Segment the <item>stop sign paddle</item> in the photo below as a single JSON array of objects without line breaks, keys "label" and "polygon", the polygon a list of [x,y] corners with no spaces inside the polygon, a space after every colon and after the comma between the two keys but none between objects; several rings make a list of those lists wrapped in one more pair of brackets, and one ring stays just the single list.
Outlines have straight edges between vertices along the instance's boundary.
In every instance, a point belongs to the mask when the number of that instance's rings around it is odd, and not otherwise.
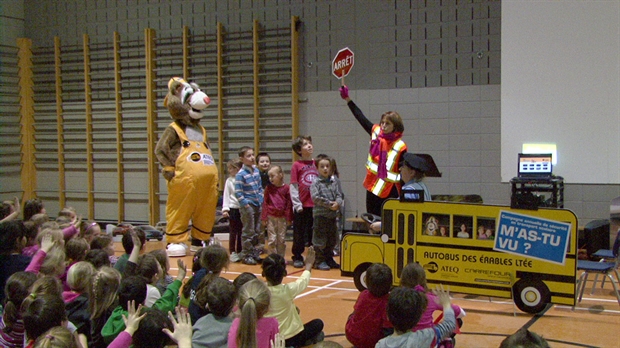
[{"label": "stop sign paddle", "polygon": [[341,79],[341,84],[344,85],[344,77],[348,75],[350,71],[354,64],[354,53],[347,47],[346,47],[338,51],[332,62],[332,73],[339,79]]}]

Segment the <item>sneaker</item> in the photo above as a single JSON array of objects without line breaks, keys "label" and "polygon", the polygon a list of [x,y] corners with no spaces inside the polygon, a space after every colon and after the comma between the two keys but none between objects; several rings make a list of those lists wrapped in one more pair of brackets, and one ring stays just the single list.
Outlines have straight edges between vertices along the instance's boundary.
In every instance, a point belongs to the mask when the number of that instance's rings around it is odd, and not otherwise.
[{"label": "sneaker", "polygon": [[334,259],[330,259],[326,261],[326,264],[332,269],[338,269],[340,268],[340,264],[338,264]]},{"label": "sneaker", "polygon": [[244,257],[241,262],[244,264],[249,265],[256,265],[257,263],[257,262],[253,257],[248,255],[249,256]]},{"label": "sneaker", "polygon": [[183,257],[187,255],[187,250],[188,248],[186,244],[182,243],[172,243],[167,246],[166,250],[169,257]]},{"label": "sneaker", "polygon": [[208,244],[209,243],[198,239],[196,239],[192,238],[191,242],[190,251],[195,252],[199,249],[202,248],[206,247]]},{"label": "sneaker", "polygon": [[303,268],[304,266],[304,262],[301,260],[294,260],[293,263],[293,267],[296,268]]},{"label": "sneaker", "polygon": [[324,261],[320,263],[315,265],[314,269],[315,268],[319,270],[322,270],[327,271],[331,269],[331,267]]},{"label": "sneaker", "polygon": [[236,252],[232,252],[229,257],[230,261],[231,262],[235,263],[241,261],[240,257],[239,256]]}]

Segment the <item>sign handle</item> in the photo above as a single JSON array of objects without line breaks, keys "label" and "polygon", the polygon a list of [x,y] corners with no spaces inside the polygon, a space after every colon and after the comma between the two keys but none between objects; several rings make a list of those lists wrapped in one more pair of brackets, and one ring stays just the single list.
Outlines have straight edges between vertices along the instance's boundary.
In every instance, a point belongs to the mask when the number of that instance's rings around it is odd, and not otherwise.
[{"label": "sign handle", "polygon": [[345,78],[344,71],[345,71],[343,68],[342,72],[341,85],[342,86],[344,87],[345,86],[344,79]]}]

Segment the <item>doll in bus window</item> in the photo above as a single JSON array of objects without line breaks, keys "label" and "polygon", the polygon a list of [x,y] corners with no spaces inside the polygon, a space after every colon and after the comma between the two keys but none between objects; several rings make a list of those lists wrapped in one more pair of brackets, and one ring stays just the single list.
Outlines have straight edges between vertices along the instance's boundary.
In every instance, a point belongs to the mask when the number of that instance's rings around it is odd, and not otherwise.
[{"label": "doll in bus window", "polygon": [[425,225],[425,229],[424,233],[425,235],[436,236],[438,232],[439,227],[437,218],[433,216],[431,216],[426,220]]}]

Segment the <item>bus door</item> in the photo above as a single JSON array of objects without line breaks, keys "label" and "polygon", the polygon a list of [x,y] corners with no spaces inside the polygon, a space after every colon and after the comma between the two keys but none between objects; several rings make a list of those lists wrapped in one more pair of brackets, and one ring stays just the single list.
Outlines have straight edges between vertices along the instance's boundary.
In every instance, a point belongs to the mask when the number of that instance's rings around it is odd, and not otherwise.
[{"label": "bus door", "polygon": [[[395,225],[393,229],[393,240],[395,244],[395,252],[393,256],[393,270],[394,280],[399,282],[403,268],[408,264],[415,261],[415,253],[416,231],[418,219],[418,211],[406,209],[407,208],[414,208],[413,203],[401,203],[398,208],[394,210],[394,219]],[[404,209],[397,209],[399,208],[406,208]]]}]

